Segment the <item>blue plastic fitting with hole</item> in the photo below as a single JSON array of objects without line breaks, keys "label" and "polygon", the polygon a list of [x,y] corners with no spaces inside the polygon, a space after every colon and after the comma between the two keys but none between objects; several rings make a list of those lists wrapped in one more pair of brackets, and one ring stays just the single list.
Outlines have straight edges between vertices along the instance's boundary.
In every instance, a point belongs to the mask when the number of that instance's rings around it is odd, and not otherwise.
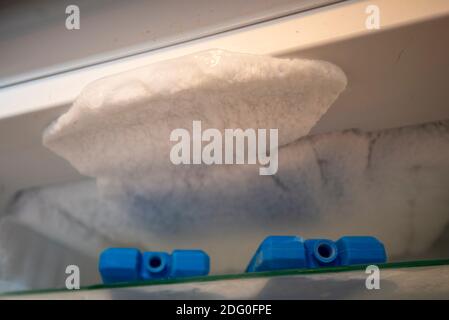
[{"label": "blue plastic fitting with hole", "polygon": [[252,272],[271,271],[293,269],[312,269],[326,267],[331,267],[385,263],[387,261],[387,257],[384,245],[376,237],[366,236],[345,236],[336,241],[325,239],[310,239],[306,240],[297,236],[268,236],[260,245],[247,267],[246,272]]},{"label": "blue plastic fitting with hole", "polygon": [[208,275],[210,267],[210,260],[208,255],[202,250],[175,250],[170,254],[163,252],[141,252],[135,248],[108,248],[101,253],[99,261],[99,270],[104,284],[109,284],[142,281],[156,279],[168,279],[184,277],[190,277]]}]

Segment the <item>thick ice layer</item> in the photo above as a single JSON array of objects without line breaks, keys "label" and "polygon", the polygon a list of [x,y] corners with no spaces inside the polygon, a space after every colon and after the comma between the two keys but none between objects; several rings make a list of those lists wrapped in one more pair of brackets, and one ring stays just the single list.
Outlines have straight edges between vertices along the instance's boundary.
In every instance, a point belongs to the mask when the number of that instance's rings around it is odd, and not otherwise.
[{"label": "thick ice layer", "polygon": [[161,190],[176,187],[179,173],[170,160],[170,150],[174,143],[169,141],[171,131],[178,128],[191,129],[193,120],[201,120],[203,128],[215,128],[222,132],[226,128],[279,129],[279,144],[288,143],[308,133],[346,86],[346,75],[337,67],[327,62],[295,59],[282,59],[212,50],[158,63],[96,81],[85,88],[68,112],[62,116],[46,130],[43,141],[46,146],[66,159],[83,174],[97,178],[102,190],[120,189],[119,193],[130,193],[144,195],[155,186],[162,184]]},{"label": "thick ice layer", "polygon": [[[439,237],[449,220],[449,122],[444,122],[372,133],[352,131],[303,138],[345,87],[346,78],[340,69],[326,62],[291,60],[210,51],[157,64],[100,80],[86,87],[69,111],[48,128],[44,136],[45,145],[72,163],[81,173],[95,178],[105,197],[98,197],[91,181],[26,192],[17,202],[13,210],[18,220],[79,249],[95,254],[106,244],[134,245],[153,250],[196,247],[205,249],[211,256],[213,272],[242,271],[261,239],[270,234],[297,234],[309,238],[321,236],[335,238],[348,234],[367,234],[376,236],[385,243],[390,256],[409,256],[423,253]],[[174,166],[170,160],[170,131],[177,128],[191,128],[193,120],[201,120],[204,128],[215,128],[221,131],[226,128],[279,128],[279,170],[275,176],[259,176],[253,165],[194,165]]]},{"label": "thick ice layer", "polygon": [[156,185],[144,196],[136,196],[131,193],[126,196],[101,199],[96,195],[93,182],[82,182],[78,184],[52,187],[23,193],[14,206],[13,216],[54,238],[95,254],[101,249],[101,242],[87,240],[93,237],[109,239],[107,244],[126,245],[138,245],[142,248],[168,250],[179,247],[198,247],[210,252],[213,272],[242,271],[261,239],[270,234],[295,234],[307,237],[324,237],[337,238],[343,235],[369,234],[379,237],[385,244],[390,257],[402,258],[428,256],[426,252],[448,226],[449,216],[449,121],[369,133],[352,130],[302,138],[282,147],[279,152],[279,172],[273,176],[259,176],[251,166],[236,165],[228,166],[199,166],[193,171],[187,166],[176,171],[162,172],[156,178],[173,179],[173,183]]}]

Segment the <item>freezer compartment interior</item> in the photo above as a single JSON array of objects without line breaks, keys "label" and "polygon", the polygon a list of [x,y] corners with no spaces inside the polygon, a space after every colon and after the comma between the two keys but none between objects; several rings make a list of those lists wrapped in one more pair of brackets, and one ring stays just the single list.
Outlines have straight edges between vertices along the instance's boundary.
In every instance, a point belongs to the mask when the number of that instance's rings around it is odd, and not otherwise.
[{"label": "freezer compartment interior", "polygon": [[[436,0],[434,13],[418,0],[413,10],[399,5],[399,1],[378,1],[391,14],[385,15],[384,28],[378,31],[367,31],[362,23],[367,1],[349,1],[163,49],[0,89],[0,99],[3,110],[0,119],[0,291],[64,287],[66,265],[74,263],[80,267],[82,285],[100,283],[97,267],[99,253],[108,246],[136,246],[142,249],[168,251],[178,248],[202,248],[210,254],[213,274],[242,273],[261,240],[269,234],[293,234],[308,238],[319,237],[337,238],[351,234],[368,234],[376,236],[385,243],[390,261],[438,258],[447,258],[449,230],[449,167],[448,157],[449,113],[448,101],[449,43],[444,41],[449,25],[449,9]],[[147,201],[136,202],[138,216],[133,220],[131,213],[104,202],[95,181],[82,176],[67,162],[42,145],[42,132],[52,121],[65,112],[84,86],[97,78],[186,54],[214,48],[286,58],[302,58],[329,61],[340,67],[348,78],[347,88],[307,135],[292,144],[280,146],[280,176],[266,178],[252,177],[243,182],[236,174],[221,198],[212,192],[208,204],[210,215],[195,216],[197,202],[187,201],[192,207],[180,207],[190,215],[174,212],[172,194],[151,195],[157,207],[150,207]],[[339,21],[350,13],[353,18],[335,30],[321,26],[324,21]],[[213,212],[221,212],[228,202],[238,209],[216,220]],[[319,182],[307,180],[314,171],[320,174]],[[183,198],[185,194],[173,187],[173,195]],[[282,167],[294,170],[284,175]],[[198,198],[206,202],[207,196]]]}]

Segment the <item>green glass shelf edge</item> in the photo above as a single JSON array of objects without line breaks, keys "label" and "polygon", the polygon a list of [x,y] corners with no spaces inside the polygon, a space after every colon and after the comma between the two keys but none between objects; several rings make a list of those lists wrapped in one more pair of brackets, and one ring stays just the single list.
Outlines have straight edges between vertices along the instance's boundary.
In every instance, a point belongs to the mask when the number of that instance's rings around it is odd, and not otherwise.
[{"label": "green glass shelf edge", "polygon": [[[158,285],[164,285],[197,282],[208,282],[224,280],[232,280],[282,276],[297,275],[305,275],[331,273],[345,272],[352,271],[363,270],[369,265],[353,265],[355,266],[335,267],[312,269],[301,269],[261,272],[236,274],[216,275],[196,277],[143,281],[128,283],[122,283],[109,285],[99,284],[80,288],[78,291],[87,291],[104,289],[125,288],[140,287]],[[395,269],[408,268],[427,267],[449,265],[449,259],[438,259],[434,260],[424,260],[397,262],[377,264],[380,269]],[[10,292],[1,293],[0,296],[6,296],[32,294],[54,293],[61,292],[66,292],[70,290],[63,288],[46,289]]]}]

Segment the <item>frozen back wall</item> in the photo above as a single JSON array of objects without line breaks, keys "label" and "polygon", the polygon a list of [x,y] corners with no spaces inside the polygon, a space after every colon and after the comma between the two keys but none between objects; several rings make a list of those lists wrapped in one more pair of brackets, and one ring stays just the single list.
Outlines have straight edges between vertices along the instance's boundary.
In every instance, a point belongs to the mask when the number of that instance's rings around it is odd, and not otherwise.
[{"label": "frozen back wall", "polygon": [[[306,136],[346,86],[346,76],[338,67],[327,62],[296,59],[282,59],[212,50],[152,65],[99,80],[86,87],[68,112],[48,127],[44,134],[43,143],[49,148],[66,159],[84,175],[96,178],[98,183],[84,182],[26,192],[14,204],[15,218],[54,239],[94,257],[106,245],[133,245],[151,250],[197,247],[205,249],[211,255],[213,272],[237,272],[243,270],[252,251],[263,237],[269,234],[299,234],[304,236],[337,238],[345,234],[367,234],[376,236],[385,242],[391,258],[409,258],[420,254],[432,247],[444,231],[449,219],[449,122],[444,121],[366,133],[354,130],[311,136]],[[255,165],[174,165],[170,160],[170,131],[177,128],[190,128],[193,120],[201,120],[204,128],[279,128],[279,168],[275,175],[260,176]]]}]

